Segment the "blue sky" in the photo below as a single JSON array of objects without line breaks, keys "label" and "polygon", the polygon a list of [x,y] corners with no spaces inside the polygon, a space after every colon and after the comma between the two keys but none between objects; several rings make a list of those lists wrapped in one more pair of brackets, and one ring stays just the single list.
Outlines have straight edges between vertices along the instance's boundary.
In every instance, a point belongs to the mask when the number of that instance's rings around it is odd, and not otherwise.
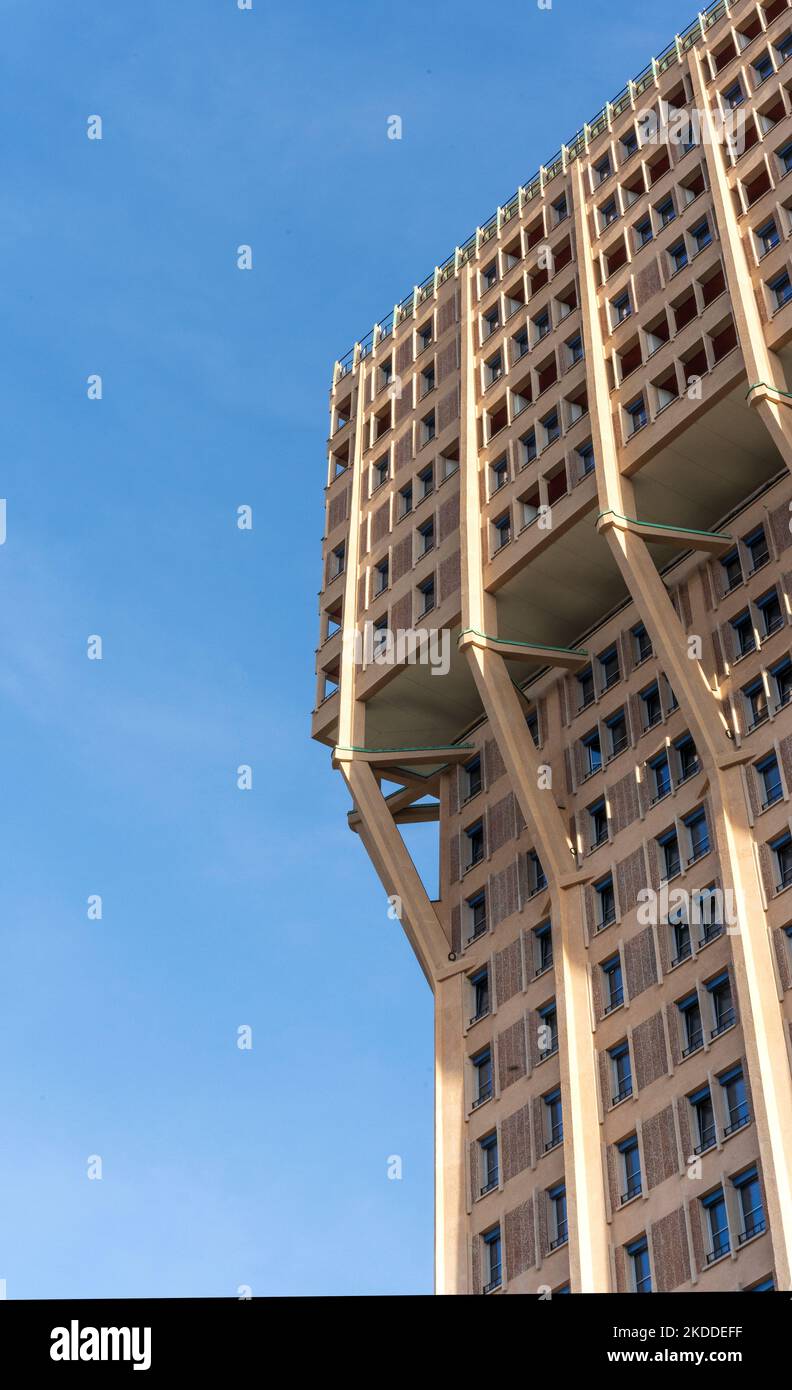
[{"label": "blue sky", "polygon": [[[4,214],[0,227],[4,312],[2,497],[7,498],[8,540],[0,549],[0,750],[4,807],[0,885],[0,1111],[0,1273],[9,1297],[231,1295],[244,1283],[256,1294],[427,1293],[432,1281],[432,1022],[430,994],[345,817],[347,796],[325,750],[309,742],[331,363],[447,255],[694,15],[691,1],[628,7],[623,0],[555,0],[551,12],[527,2],[498,15],[466,0],[271,4],[242,13],[234,0],[138,0],[136,5],[0,0]],[[236,529],[238,505],[253,506],[253,531]],[[253,766],[253,790],[236,789],[238,764]],[[239,244],[253,246],[253,271],[236,269]],[[103,896],[102,921],[87,920],[88,895]],[[103,376],[103,400],[86,399],[90,374]],[[86,139],[91,114],[103,116],[103,141]],[[386,119],[402,116],[403,140],[386,139]],[[388,1181],[386,1159],[401,1155],[403,1180]],[[86,658],[91,634],[103,637],[103,661]],[[235,1047],[239,1025],[253,1027],[252,1050]],[[87,1179],[89,1156],[102,1156],[102,1181]]]}]

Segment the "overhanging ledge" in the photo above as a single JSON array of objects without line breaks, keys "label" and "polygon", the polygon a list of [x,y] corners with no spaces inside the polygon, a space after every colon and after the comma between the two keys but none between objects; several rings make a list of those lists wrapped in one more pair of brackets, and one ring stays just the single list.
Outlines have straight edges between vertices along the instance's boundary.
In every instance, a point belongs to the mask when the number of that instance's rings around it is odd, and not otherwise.
[{"label": "overhanging ledge", "polygon": [[458,640],[458,647],[461,652],[471,647],[495,652],[506,660],[522,661],[573,670],[582,668],[589,661],[589,654],[581,649],[573,649],[514,641],[481,633],[474,629],[464,629]]},{"label": "overhanging ledge", "polygon": [[727,533],[706,531],[625,517],[609,509],[597,515],[596,528],[599,533],[612,529],[635,534],[645,541],[653,540],[667,544],[679,543],[689,549],[709,552],[717,554],[722,553],[734,544],[733,537]]}]

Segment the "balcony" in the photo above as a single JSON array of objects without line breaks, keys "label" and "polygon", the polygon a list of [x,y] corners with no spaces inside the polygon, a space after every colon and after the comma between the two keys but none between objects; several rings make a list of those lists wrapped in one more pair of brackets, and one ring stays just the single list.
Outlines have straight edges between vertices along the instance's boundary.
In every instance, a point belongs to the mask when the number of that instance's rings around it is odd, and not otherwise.
[{"label": "balcony", "polygon": [[724,1130],[724,1137],[727,1137],[745,1127],[750,1123],[750,1115],[746,1108],[737,1110],[729,1113],[729,1122]]},{"label": "balcony", "polygon": [[501,1266],[497,1264],[490,1272],[491,1276],[490,1280],[483,1288],[483,1293],[488,1294],[501,1287],[502,1283],[502,1277]]},{"label": "balcony", "polygon": [[700,1155],[707,1151],[716,1145],[717,1141],[716,1129],[714,1123],[703,1128],[700,1132],[700,1142],[694,1149],[694,1155]]},{"label": "balcony", "polygon": [[722,1017],[714,1029],[710,1030],[710,1036],[713,1040],[732,1027],[736,1020],[736,1015],[733,1007],[725,1011]]},{"label": "balcony", "polygon": [[614,1095],[612,1097],[611,1105],[615,1105],[630,1097],[633,1093],[632,1081],[625,1081],[623,1088]]},{"label": "balcony", "polygon": [[620,1205],[624,1205],[631,1201],[642,1193],[642,1181],[639,1176],[629,1185],[626,1192],[620,1195]]},{"label": "balcony", "polygon": [[496,1166],[489,1175],[485,1184],[481,1187],[480,1192],[481,1196],[485,1195],[498,1187],[499,1179],[499,1171]]},{"label": "balcony", "polygon": [[703,1047],[703,1031],[697,1031],[690,1034],[688,1041],[688,1045],[683,1049],[682,1054],[683,1059],[691,1055],[699,1050]]}]

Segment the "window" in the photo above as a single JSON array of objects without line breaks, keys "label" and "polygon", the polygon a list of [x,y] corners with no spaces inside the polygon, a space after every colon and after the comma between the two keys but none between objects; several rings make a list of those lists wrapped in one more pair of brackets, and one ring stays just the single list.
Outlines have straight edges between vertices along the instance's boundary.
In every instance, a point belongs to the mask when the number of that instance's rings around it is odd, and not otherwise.
[{"label": "window", "polygon": [[792,55],[792,33],[790,33],[778,44],[775,46],[781,63],[785,63]]},{"label": "window", "polygon": [[607,690],[620,680],[621,676],[617,649],[614,645],[598,657],[603,690]]},{"label": "window", "polygon": [[668,920],[673,934],[674,956],[671,963],[673,968],[692,955],[692,950],[689,924],[684,906],[680,906],[670,913]]},{"label": "window", "polygon": [[605,155],[593,168],[594,175],[598,184],[602,183],[611,175],[611,163],[609,155]]},{"label": "window", "polygon": [[595,730],[581,739],[581,743],[583,751],[585,775],[588,776],[600,770],[602,766],[602,758],[599,732]]},{"label": "window", "polygon": [[602,226],[606,227],[610,225],[618,219],[619,214],[617,202],[615,197],[611,197],[607,202],[600,207],[600,214]]},{"label": "window", "polygon": [[372,476],[371,489],[372,493],[380,488],[388,480],[389,472],[389,457],[386,455],[372,465]]},{"label": "window", "polygon": [[535,747],[539,748],[539,728],[538,713],[534,711],[526,714],[526,725],[528,729]]},{"label": "window", "polygon": [[434,465],[432,464],[422,470],[418,475],[418,482],[420,491],[421,499],[431,495],[434,489]]},{"label": "window", "polygon": [[556,1089],[544,1096],[545,1136],[544,1151],[548,1152],[563,1143],[563,1125],[561,1095],[560,1089]]},{"label": "window", "polygon": [[736,547],[720,559],[723,574],[724,592],[728,593],[742,582],[742,572],[738,552]]},{"label": "window", "polygon": [[484,289],[488,290],[494,286],[498,278],[497,265],[496,259],[482,270],[482,278]]},{"label": "window", "polygon": [[642,1182],[639,1147],[636,1134],[618,1143],[617,1147],[621,1158],[623,1189],[620,1199],[621,1206],[630,1201],[642,1192]]},{"label": "window", "polygon": [[684,1058],[699,1050],[703,1045],[703,1031],[699,1000],[697,990],[677,1002],[677,1006],[681,1020],[683,1044],[682,1057]]},{"label": "window", "polygon": [[431,411],[421,420],[421,444],[424,445],[435,438],[435,412]]},{"label": "window", "polygon": [[768,717],[768,712],[765,688],[762,678],[758,677],[742,689],[742,694],[747,705],[748,725],[749,731],[765,721]]},{"label": "window", "polygon": [[529,892],[529,897],[533,896],[547,887],[547,881],[540,861],[537,855],[534,851],[529,851],[527,858]]},{"label": "window", "polygon": [[545,431],[546,439],[546,445],[550,445],[560,437],[560,428],[559,417],[557,411],[553,411],[542,420],[541,423]]},{"label": "window", "polygon": [[782,798],[783,794],[779,765],[775,754],[766,757],[756,764],[755,768],[759,781],[762,793],[762,810],[766,809]]},{"label": "window", "polygon": [[498,1149],[497,1134],[493,1133],[480,1141],[481,1163],[480,1171],[482,1180],[480,1195],[485,1195],[497,1187],[499,1179]]},{"label": "window", "polygon": [[603,844],[608,839],[608,824],[605,798],[601,798],[587,808],[589,819],[589,836],[590,846],[592,850]]},{"label": "window", "polygon": [[464,799],[467,801],[480,792],[482,784],[480,756],[476,756],[463,766],[463,773]]},{"label": "window", "polygon": [[683,783],[699,771],[699,757],[695,743],[689,734],[685,734],[674,740],[674,747],[679,768],[678,783]]},{"label": "window", "polygon": [[730,625],[734,634],[734,644],[737,657],[743,657],[755,649],[755,636],[750,612],[745,611],[732,620]]},{"label": "window", "polygon": [[532,430],[522,438],[520,442],[522,451],[522,465],[524,466],[537,458],[537,448],[535,432],[536,431]]},{"label": "window", "polygon": [[725,1201],[722,1188],[717,1188],[713,1193],[702,1199],[706,1227],[709,1238],[710,1246],[706,1256],[708,1265],[730,1252],[730,1239]]},{"label": "window", "polygon": [[566,346],[568,350],[571,366],[583,360],[584,352],[582,336],[577,334],[566,342]]},{"label": "window", "polygon": [[652,644],[644,624],[638,624],[632,631],[633,644],[636,664],[639,664],[652,656],[653,654]]},{"label": "window", "polygon": [[529,336],[526,328],[522,328],[513,336],[512,341],[515,346],[515,352],[514,357],[517,361],[529,351]]},{"label": "window", "polygon": [[647,424],[647,416],[646,407],[642,394],[626,406],[626,413],[629,418],[628,427],[628,434],[633,435],[641,429]]},{"label": "window", "polygon": [[780,237],[775,219],[771,218],[756,230],[755,234],[757,241],[760,255],[766,255],[780,243]]},{"label": "window", "polygon": [[670,771],[667,754],[662,752],[647,763],[651,774],[652,790],[652,803],[659,801],[669,794],[671,787]]},{"label": "window", "polygon": [[470,977],[470,981],[473,1003],[473,1013],[470,1019],[471,1025],[479,1021],[490,1013],[489,977],[487,968],[483,968]]},{"label": "window", "polygon": [[536,334],[536,342],[540,341],[549,334],[551,326],[549,312],[545,311],[536,317],[533,321]]},{"label": "window", "polygon": [[550,1251],[554,1250],[565,1244],[568,1239],[567,1208],[565,1185],[561,1184],[548,1190],[551,1216],[551,1228],[554,1233],[550,1243]]},{"label": "window", "polygon": [[687,250],[684,240],[681,240],[668,249],[668,254],[671,265],[672,274],[675,274],[685,267],[688,262]]},{"label": "window", "polygon": [[751,567],[751,573],[761,568],[769,559],[769,551],[763,525],[759,527],[744,538],[743,543],[750,555]]},{"label": "window", "polygon": [[431,344],[433,338],[432,323],[430,319],[420,326],[416,332],[418,355]]},{"label": "window", "polygon": [[483,326],[483,337],[486,341],[497,329],[500,323],[499,308],[495,305],[490,311],[482,316]]},{"label": "window", "polygon": [[607,1015],[623,1005],[624,1001],[621,961],[620,956],[617,954],[601,964],[604,979],[605,993],[604,1015]]},{"label": "window", "polygon": [[485,1249],[485,1267],[487,1275],[487,1281],[484,1286],[483,1292],[488,1294],[502,1285],[501,1244],[500,1228],[497,1227],[482,1237]]},{"label": "window", "polygon": [[707,983],[706,987],[710,997],[714,1027],[710,1030],[710,1037],[714,1039],[731,1027],[735,1021],[735,1011],[733,1005],[731,989],[728,973],[724,971],[715,978]]},{"label": "window", "polygon": [[[771,1291],[775,1291],[775,1285],[772,1275],[745,1289],[744,1292],[752,1292],[757,1293]],[[556,1291],[561,1293],[561,1290]]]},{"label": "window", "polygon": [[435,388],[435,371],[434,366],[430,366],[421,371],[421,396],[423,397],[429,394]]},{"label": "window", "polygon": [[551,924],[547,922],[535,928],[533,933],[534,941],[534,949],[535,971],[537,975],[545,973],[553,965],[553,949]]},{"label": "window", "polygon": [[788,273],[784,271],[768,283],[768,287],[771,293],[775,309],[783,307],[792,295],[792,284]]},{"label": "window", "polygon": [[660,853],[661,872],[663,880],[667,881],[677,876],[681,870],[681,864],[677,832],[673,829],[656,838]]},{"label": "window", "polygon": [[426,613],[431,613],[435,605],[435,579],[434,574],[430,574],[428,579],[418,585],[418,616],[422,617]]},{"label": "window", "polygon": [[482,890],[468,899],[466,904],[470,934],[468,938],[468,944],[484,934],[487,929],[486,904],[486,893]]},{"label": "window", "polygon": [[723,95],[723,99],[724,105],[730,109],[734,109],[744,101],[744,94],[740,83],[738,79]]},{"label": "window", "polygon": [[492,1066],[491,1051],[488,1047],[470,1059],[474,1070],[474,1108],[491,1099],[493,1091],[492,1078]]},{"label": "window", "polygon": [[662,717],[662,710],[658,683],[654,683],[639,693],[642,704],[642,725],[645,732],[661,722]]},{"label": "window", "polygon": [[754,61],[752,65],[757,81],[757,86],[772,76],[774,69],[769,53],[765,49]]},{"label": "window", "polygon": [[676,216],[675,204],[670,196],[658,205],[657,204],[656,211],[660,219],[661,228],[664,228],[674,220]]},{"label": "window", "polygon": [[540,1060],[544,1060],[558,1052],[557,1012],[554,1000],[537,1011],[542,1021],[539,1030],[539,1052]]},{"label": "window", "polygon": [[431,518],[417,528],[419,556],[429,553],[434,547],[434,520]]},{"label": "window", "polygon": [[638,150],[638,139],[634,128],[630,127],[622,137],[621,142],[624,157],[628,158]]},{"label": "window", "polygon": [[650,217],[647,216],[634,226],[637,249],[639,249],[653,240],[653,231]]},{"label": "window", "polygon": [[620,710],[606,720],[610,745],[610,758],[615,757],[627,748],[628,741],[626,721],[624,710]]},{"label": "window", "polygon": [[792,142],[791,142],[778,151],[778,158],[782,165],[785,173],[792,170]]},{"label": "window", "polygon": [[608,875],[593,885],[596,896],[595,905],[598,930],[602,930],[613,922],[616,918],[615,899],[612,876]]},{"label": "window", "polygon": [[511,541],[511,534],[510,513],[506,512],[493,522],[494,540],[494,549],[496,553]]},{"label": "window", "polygon": [[380,594],[388,588],[389,578],[389,560],[386,558],[374,567],[374,592],[375,596]]},{"label": "window", "polygon": [[710,846],[709,834],[705,811],[700,809],[685,817],[683,823],[686,828],[689,839],[689,853],[687,863],[691,865],[709,853]]},{"label": "window", "polygon": [[335,547],[332,553],[330,567],[330,577],[335,578],[344,572],[345,566],[345,543],[342,542],[339,546]]},{"label": "window", "polygon": [[568,205],[566,196],[562,196],[559,200],[552,204],[556,225],[564,221],[568,215]]},{"label": "window", "polygon": [[776,694],[776,704],[779,709],[787,704],[792,696],[792,662],[786,657],[782,662],[771,668],[769,673],[775,684]]},{"label": "window", "polygon": [[792,836],[786,831],[782,836],[770,842],[770,847],[775,864],[777,882],[776,883],[776,891],[780,891],[792,884]]},{"label": "window", "polygon": [[464,832],[467,843],[467,861],[464,868],[469,869],[483,860],[484,856],[484,830],[483,821],[479,820],[473,825],[467,828]]},{"label": "window", "polygon": [[611,306],[613,314],[613,321],[615,326],[623,322],[630,317],[632,311],[629,291],[625,291],[611,301]]},{"label": "window", "polygon": [[691,228],[690,233],[696,244],[696,251],[699,252],[706,248],[712,241],[712,236],[707,219],[706,217]]},{"label": "window", "polygon": [[738,1234],[738,1244],[743,1244],[766,1229],[760,1184],[757,1169],[752,1167],[731,1180],[738,1196],[742,1225],[742,1229]]},{"label": "window", "polygon": [[595,693],[594,689],[593,674],[590,666],[577,674],[579,697],[578,711],[583,709],[593,702]]},{"label": "window", "polygon": [[484,367],[485,383],[487,387],[499,380],[503,373],[503,362],[501,353],[498,352],[486,362]]},{"label": "window", "polygon": [[750,1119],[744,1075],[741,1066],[735,1066],[718,1077],[722,1091],[725,1121],[724,1138],[748,1125]]},{"label": "window", "polygon": [[492,481],[492,492],[498,492],[508,482],[508,468],[507,459],[504,457],[496,461],[491,467]]},{"label": "window", "polygon": [[399,512],[401,518],[411,513],[413,508],[413,491],[412,484],[408,484],[399,491]]},{"label": "window", "polygon": [[595,464],[593,445],[589,440],[580,446],[577,451],[581,464],[581,476],[585,476],[594,470]]},{"label": "window", "polygon": [[708,1085],[694,1092],[689,1098],[694,1120],[694,1136],[697,1140],[694,1149],[694,1154],[698,1155],[707,1151],[715,1145],[717,1138],[714,1112],[710,1090]]},{"label": "window", "polygon": [[609,1050],[608,1055],[610,1061],[612,1089],[612,1104],[617,1104],[631,1095],[633,1090],[631,1067],[628,1042],[624,1041]]},{"label": "window", "polygon": [[755,602],[761,616],[762,624],[762,635],[767,638],[780,628],[783,624],[783,613],[777,591],[773,588]]},{"label": "window", "polygon": [[627,1245],[626,1249],[630,1266],[630,1274],[633,1291],[637,1293],[652,1293],[652,1287],[648,1244],[645,1236]]},{"label": "window", "polygon": [[393,378],[393,359],[391,357],[381,363],[379,367],[380,377],[380,389],[384,389],[385,387],[389,386]]}]

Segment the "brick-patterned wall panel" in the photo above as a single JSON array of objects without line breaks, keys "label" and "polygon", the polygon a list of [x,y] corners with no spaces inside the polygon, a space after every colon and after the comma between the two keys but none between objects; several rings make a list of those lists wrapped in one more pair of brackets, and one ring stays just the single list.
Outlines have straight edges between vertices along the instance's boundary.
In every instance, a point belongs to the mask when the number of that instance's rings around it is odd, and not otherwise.
[{"label": "brick-patterned wall panel", "polygon": [[616,1211],[619,1206],[619,1199],[621,1191],[619,1164],[620,1155],[615,1145],[607,1145],[607,1182],[610,1201],[611,1211]]},{"label": "brick-patterned wall panel", "polygon": [[407,535],[393,545],[392,549],[391,562],[392,581],[395,583],[410,571],[412,567],[412,537]]},{"label": "brick-patterned wall panel", "polygon": [[652,927],[647,927],[624,944],[625,973],[628,994],[631,1001],[657,981],[657,970],[653,931]]},{"label": "brick-patterned wall panel", "polygon": [[460,874],[460,844],[459,835],[455,833],[451,836],[449,844],[449,881],[452,885],[459,880]]},{"label": "brick-patterned wall panel", "polygon": [[361,523],[360,528],[360,534],[359,541],[361,558],[368,554],[369,547],[368,536],[368,520],[364,519]]},{"label": "brick-patterned wall panel", "polygon": [[615,870],[617,894],[620,913],[625,914],[636,904],[639,891],[646,888],[646,870],[643,849],[639,848],[615,865]]},{"label": "brick-patterned wall panel", "polygon": [[460,552],[456,551],[455,553],[443,559],[439,567],[439,580],[440,602],[444,602],[449,597],[458,592],[461,587],[461,559]]},{"label": "brick-patterned wall panel", "polygon": [[506,1002],[522,989],[522,960],[521,943],[518,939],[502,950],[496,953],[494,958],[495,988],[496,1000],[499,1007]]},{"label": "brick-patterned wall panel", "polygon": [[688,1210],[695,1265],[698,1271],[702,1271],[705,1267],[705,1261],[704,1240],[701,1221],[700,1209],[697,1202],[691,1200],[688,1204]]},{"label": "brick-patterned wall panel", "polygon": [[638,1090],[642,1090],[654,1081],[667,1073],[668,1067],[667,1051],[661,1011],[653,1015],[635,1028],[632,1034],[631,1048]]},{"label": "brick-patterned wall panel", "polygon": [[658,848],[655,839],[651,839],[646,842],[646,847],[649,871],[649,883],[655,890],[659,889],[661,878]]},{"label": "brick-patterned wall panel", "polygon": [[525,1202],[505,1214],[505,1249],[506,1271],[508,1279],[516,1277],[535,1264],[535,1244],[533,1210],[533,1198],[528,1198]]},{"label": "brick-patterned wall panel", "polygon": [[673,1065],[678,1066],[682,1059],[681,1054],[682,1048],[680,1036],[678,1011],[675,1004],[670,1003],[666,1005],[666,1013]]},{"label": "brick-patterned wall panel", "polygon": [[671,1292],[691,1278],[684,1206],[669,1212],[652,1225],[651,1232],[656,1288],[657,1292]]},{"label": "brick-patterned wall panel", "polygon": [[381,506],[373,513],[372,522],[372,545],[374,545],[386,536],[389,530],[390,505],[388,501]]},{"label": "brick-patterned wall panel", "polygon": [[634,772],[631,771],[608,789],[608,800],[610,808],[612,829],[613,834],[618,834],[640,817],[637,787]]},{"label": "brick-patterned wall panel", "polygon": [[477,1141],[473,1141],[469,1145],[470,1200],[473,1204],[480,1194],[479,1159],[479,1145]]},{"label": "brick-patterned wall panel", "polygon": [[771,848],[766,842],[758,845],[760,873],[765,893],[768,901],[773,897],[775,890],[775,874]]},{"label": "brick-patterned wall panel", "polygon": [[685,1096],[676,1098],[676,1106],[683,1161],[687,1167],[688,1160],[692,1157],[692,1142],[690,1125],[689,1102]]},{"label": "brick-patterned wall panel", "polygon": [[488,909],[491,924],[494,928],[518,909],[517,879],[517,866],[515,861],[498,874],[492,875],[489,882]]},{"label": "brick-patterned wall panel", "polygon": [[451,914],[451,936],[452,950],[458,954],[461,950],[461,906],[458,904],[452,907]]},{"label": "brick-patterned wall panel", "polygon": [[605,1052],[600,1052],[598,1055],[598,1065],[602,1103],[604,1110],[610,1107],[612,1096],[612,1090],[610,1060]]},{"label": "brick-patterned wall panel", "polygon": [[363,613],[365,608],[366,586],[365,576],[360,576],[358,581],[357,596],[357,605],[358,613]]},{"label": "brick-patterned wall panel", "polygon": [[526,1028],[531,1066],[534,1067],[539,1063],[540,1052],[538,1039],[539,1037],[539,1030],[542,1025],[542,1020],[536,1010],[532,1010],[528,1012],[526,1020]]},{"label": "brick-patterned wall panel", "polygon": [[499,1085],[501,1092],[526,1074],[526,1056],[524,1023],[522,1018],[498,1035],[498,1067]]},{"label": "brick-patterned wall panel", "polygon": [[656,259],[652,259],[635,277],[635,291],[636,305],[639,310],[655,295],[659,293],[661,288],[661,280],[659,268]]},{"label": "brick-patterned wall panel", "polygon": [[395,447],[395,472],[397,473],[411,462],[412,458],[412,432],[409,428],[406,432],[397,439]]},{"label": "brick-patterned wall panel", "polygon": [[507,796],[498,801],[490,810],[489,817],[489,853],[493,854],[515,836],[514,795],[510,792]]},{"label": "brick-patterned wall panel", "polygon": [[438,520],[438,538],[440,543],[459,530],[460,510],[459,492],[457,491],[443,501],[439,509]]},{"label": "brick-patterned wall panel", "polygon": [[542,1256],[547,1256],[549,1253],[548,1212],[548,1203],[546,1195],[542,1192],[537,1195],[537,1218],[539,1247]]},{"label": "brick-patterned wall panel", "polygon": [[410,414],[413,408],[413,398],[412,385],[411,381],[402,381],[401,386],[401,391],[396,393],[395,406],[395,421],[397,425],[401,424]]},{"label": "brick-patterned wall panel", "polygon": [[604,1018],[603,1008],[602,985],[602,971],[600,965],[598,964],[593,966],[591,973],[591,983],[594,1017],[598,1023]]},{"label": "brick-patterned wall panel", "polygon": [[617,1246],[614,1252],[614,1256],[616,1287],[617,1292],[624,1293],[628,1291],[628,1286],[626,1266],[626,1254],[622,1246]]},{"label": "brick-patterned wall panel", "polygon": [[790,971],[790,960],[788,939],[784,930],[774,930],[773,938],[776,954],[780,979],[782,986],[785,990],[792,986],[792,971]]},{"label": "brick-patterned wall panel", "polygon": [[486,783],[488,789],[505,774],[506,770],[497,744],[494,739],[487,739],[484,746],[484,759]]},{"label": "brick-patterned wall panel", "polygon": [[399,344],[396,351],[395,364],[397,374],[403,375],[412,362],[413,358],[412,332],[408,332],[406,336]]},{"label": "brick-patterned wall panel", "polygon": [[328,507],[328,532],[332,531],[339,524],[347,519],[351,488],[347,488],[332,498]]},{"label": "brick-patterned wall panel", "polygon": [[459,417],[459,396],[457,387],[454,387],[439,400],[436,407],[436,428],[438,434]]},{"label": "brick-patterned wall panel", "polygon": [[503,1178],[506,1183],[531,1165],[530,1102],[503,1120],[501,1128],[501,1139]]},{"label": "brick-patterned wall panel", "polygon": [[393,632],[406,631],[412,627],[412,595],[408,592],[393,604],[390,617],[390,627]]},{"label": "brick-patterned wall panel", "polygon": [[478,1235],[474,1235],[472,1239],[471,1259],[472,1279],[472,1292],[475,1294],[481,1294],[483,1290],[481,1275],[481,1240]]},{"label": "brick-patterned wall panel", "polygon": [[438,324],[437,329],[438,337],[448,330],[457,320],[458,315],[457,308],[458,295],[456,291],[440,301],[438,308]]},{"label": "brick-patterned wall panel", "polygon": [[780,758],[788,788],[792,788],[792,737],[786,737],[780,741],[779,748]]},{"label": "brick-patterned wall panel", "polygon": [[667,1179],[678,1174],[679,1166],[675,1125],[674,1126],[673,1106],[669,1105],[643,1122],[642,1137],[647,1189],[651,1190]]},{"label": "brick-patterned wall panel", "polygon": [[438,385],[443,384],[449,376],[453,375],[457,370],[459,365],[458,356],[458,339],[456,335],[439,349],[437,355],[437,379]]},{"label": "brick-patterned wall panel", "polygon": [[770,512],[768,517],[770,532],[776,551],[779,555],[792,544],[792,536],[789,529],[790,514],[788,506],[784,504]]}]

